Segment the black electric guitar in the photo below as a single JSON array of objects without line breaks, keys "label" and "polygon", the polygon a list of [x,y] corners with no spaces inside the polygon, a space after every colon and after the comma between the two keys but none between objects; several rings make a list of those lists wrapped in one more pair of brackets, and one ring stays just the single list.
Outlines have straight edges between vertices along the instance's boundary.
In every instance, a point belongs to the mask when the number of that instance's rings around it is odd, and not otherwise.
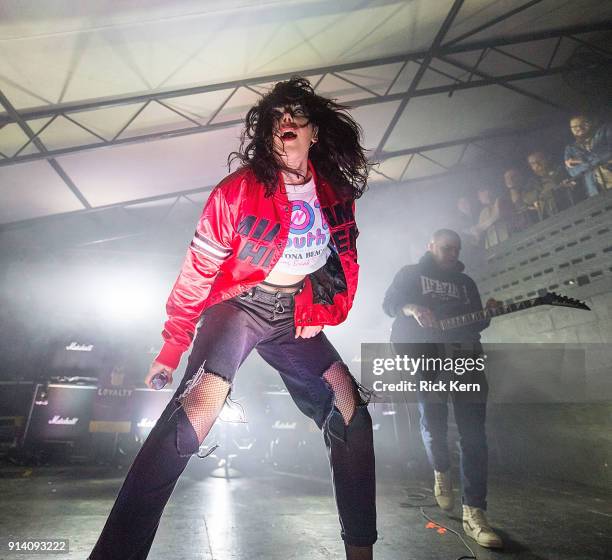
[{"label": "black electric guitar", "polygon": [[548,292],[541,296],[516,303],[506,304],[486,308],[482,310],[444,319],[438,320],[436,324],[436,329],[444,331],[464,326],[503,315],[543,305],[559,306],[585,310],[591,310],[584,302],[575,299],[560,295],[554,292]]}]

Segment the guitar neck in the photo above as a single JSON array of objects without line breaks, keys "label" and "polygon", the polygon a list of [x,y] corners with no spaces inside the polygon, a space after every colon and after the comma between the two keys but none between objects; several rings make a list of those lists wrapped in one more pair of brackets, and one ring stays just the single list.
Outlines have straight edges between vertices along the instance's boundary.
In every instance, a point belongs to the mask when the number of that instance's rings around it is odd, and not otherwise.
[{"label": "guitar neck", "polygon": [[502,305],[495,307],[472,312],[465,314],[438,321],[440,330],[447,330],[473,324],[484,320],[533,307],[540,304],[538,297],[520,302]]}]

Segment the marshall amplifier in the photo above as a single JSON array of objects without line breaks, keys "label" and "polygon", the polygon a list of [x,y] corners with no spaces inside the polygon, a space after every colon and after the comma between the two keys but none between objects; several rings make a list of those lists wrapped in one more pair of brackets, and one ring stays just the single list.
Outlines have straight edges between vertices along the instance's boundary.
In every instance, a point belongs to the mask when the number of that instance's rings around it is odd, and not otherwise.
[{"label": "marshall amplifier", "polygon": [[134,403],[134,399],[135,389],[129,387],[117,386],[104,386],[98,385],[93,401],[91,419],[89,423],[89,431],[93,433],[130,433],[132,426],[132,410]]},{"label": "marshall amplifier", "polygon": [[174,393],[174,389],[166,389],[156,390],[145,388],[138,388],[133,391],[132,398],[131,414],[132,430],[135,435],[141,440],[145,439],[170,400]]},{"label": "marshall amplifier", "polygon": [[110,346],[102,341],[98,333],[90,332],[73,336],[63,334],[59,335],[50,343],[46,363],[46,370],[50,375],[99,377],[109,366],[109,360],[114,354]]},{"label": "marshall amplifier", "polygon": [[26,426],[24,437],[24,444],[30,446],[43,443],[54,442],[84,443],[88,436],[89,422],[91,418],[92,404],[98,387],[92,386],[52,384],[37,384],[33,400],[31,404],[31,414]]}]

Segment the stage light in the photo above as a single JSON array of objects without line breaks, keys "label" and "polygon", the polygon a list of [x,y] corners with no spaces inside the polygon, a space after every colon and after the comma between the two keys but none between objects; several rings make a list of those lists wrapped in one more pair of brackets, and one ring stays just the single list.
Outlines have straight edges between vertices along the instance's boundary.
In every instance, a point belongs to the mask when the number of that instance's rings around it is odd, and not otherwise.
[{"label": "stage light", "polygon": [[151,296],[145,286],[125,282],[115,286],[109,286],[107,293],[102,297],[105,301],[106,313],[115,319],[124,320],[130,320],[139,318],[145,316],[155,301]]},{"label": "stage light", "polygon": [[119,270],[114,273],[96,276],[94,281],[86,290],[94,303],[98,315],[112,322],[131,322],[144,319],[158,313],[161,308],[164,300],[161,290],[156,287],[146,275],[139,271],[131,271]]}]

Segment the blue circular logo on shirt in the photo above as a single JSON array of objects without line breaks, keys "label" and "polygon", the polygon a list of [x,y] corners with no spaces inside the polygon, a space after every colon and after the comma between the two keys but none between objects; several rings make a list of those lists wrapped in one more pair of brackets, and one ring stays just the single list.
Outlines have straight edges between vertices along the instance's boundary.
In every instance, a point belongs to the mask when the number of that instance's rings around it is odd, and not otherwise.
[{"label": "blue circular logo on shirt", "polygon": [[293,201],[290,229],[290,233],[295,235],[299,234],[303,234],[309,231],[312,227],[315,221],[315,215],[312,207],[305,201],[301,200]]}]

